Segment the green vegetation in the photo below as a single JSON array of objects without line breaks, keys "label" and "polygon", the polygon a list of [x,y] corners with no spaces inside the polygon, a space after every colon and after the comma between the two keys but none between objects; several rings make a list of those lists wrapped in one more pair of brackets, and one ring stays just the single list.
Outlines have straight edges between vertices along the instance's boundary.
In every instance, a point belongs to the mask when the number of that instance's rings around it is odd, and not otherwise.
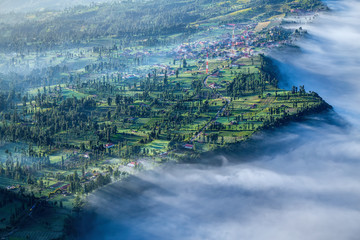
[{"label": "green vegetation", "polygon": [[[15,25],[9,23],[0,26],[3,34],[0,38],[1,55],[0,68],[6,73],[0,77],[0,188],[1,207],[7,210],[0,213],[0,233],[5,236],[10,235],[16,239],[35,239],[39,232],[44,232],[43,239],[58,238],[73,231],[71,227],[71,216],[76,215],[82,207],[84,196],[115,180],[121,180],[141,170],[151,168],[164,161],[195,161],[201,154],[217,149],[223,149],[247,139],[259,130],[276,126],[310,113],[330,108],[316,93],[306,91],[304,85],[287,90],[279,89],[277,67],[262,53],[269,49],[284,44],[291,44],[291,39],[304,33],[301,29],[292,32],[281,27],[281,20],[284,16],[324,8],[318,1],[245,1],[220,1],[216,0],[178,1],[162,1],[126,2],[78,7],[59,12],[44,12],[19,15]],[[29,216],[37,220],[29,224]]]},{"label": "green vegetation", "polygon": [[1,212],[0,227],[0,233],[3,236],[9,236],[8,232],[12,233],[10,239],[57,239],[63,236],[63,230],[68,228],[63,223],[69,219],[69,211],[64,207],[63,202],[56,202],[58,201],[51,202],[41,199],[36,198],[33,194],[26,194],[24,188],[18,185],[7,189],[0,189],[0,200],[1,198],[0,207]]},{"label": "green vegetation", "polygon": [[[30,146],[26,154],[41,158],[41,164],[53,164],[62,170],[64,163],[58,158],[51,163],[50,156],[60,149],[74,149],[83,153],[90,152],[94,161],[101,159],[103,154],[126,159],[136,156],[154,156],[166,151],[181,150],[184,144],[194,142],[215,145],[237,142],[251,135],[257,130],[274,124],[280,120],[289,116],[296,115],[313,108],[321,107],[325,103],[314,93],[306,93],[304,87],[294,88],[290,91],[278,89],[276,69],[266,57],[261,55],[229,61],[210,61],[210,75],[203,74],[191,61],[182,61],[186,67],[179,68],[177,64],[163,69],[155,69],[144,79],[139,78],[123,79],[118,75],[111,74],[99,79],[81,80],[82,76],[78,75],[79,80],[64,85],[45,87],[35,95],[25,95],[14,110],[4,112],[0,133],[4,141],[22,141],[35,144],[40,150],[36,152]],[[92,71],[88,68],[83,74],[87,75]],[[107,144],[114,144],[111,148],[104,146]],[[21,100],[14,97],[15,102]]]},{"label": "green vegetation", "polygon": [[94,4],[90,6],[80,6],[60,12],[43,12],[13,15],[6,15],[6,22],[0,26],[0,31],[3,33],[0,38],[0,46],[2,50],[8,49],[23,52],[29,48],[36,51],[42,51],[46,49],[51,49],[59,45],[80,44],[88,44],[94,39],[109,37],[119,40],[122,46],[136,45],[141,43],[147,46],[174,42],[172,38],[163,38],[167,36],[180,33],[179,41],[200,30],[199,25],[206,23],[224,24],[229,23],[244,23],[254,21],[263,21],[271,17],[289,13],[292,9],[313,10],[323,7],[321,1],[317,0],[236,0],[225,1],[221,0],[194,0],[180,1],[159,0],[155,1],[121,1],[108,4]]}]

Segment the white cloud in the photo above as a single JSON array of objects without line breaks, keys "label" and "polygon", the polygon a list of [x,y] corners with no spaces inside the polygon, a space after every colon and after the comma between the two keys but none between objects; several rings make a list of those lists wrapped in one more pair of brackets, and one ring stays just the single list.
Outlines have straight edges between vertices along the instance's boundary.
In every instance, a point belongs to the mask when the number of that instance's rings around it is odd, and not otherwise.
[{"label": "white cloud", "polygon": [[[307,26],[311,35],[308,39],[298,43],[303,51],[292,55],[273,55],[280,61],[283,72],[289,78],[290,84],[303,84],[309,90],[315,90],[334,106],[341,116],[332,113],[311,117],[305,122],[291,124],[275,131],[266,132],[254,138],[255,145],[253,153],[242,150],[230,156],[217,156],[225,164],[221,167],[213,167],[198,165],[176,166],[142,174],[138,178],[124,184],[115,184],[100,191],[90,199],[93,205],[97,208],[98,224],[86,239],[96,239],[100,236],[105,239],[213,239],[236,240],[240,239],[253,240],[273,239],[282,240],[353,240],[360,238],[360,204],[360,138],[359,123],[360,109],[358,105],[360,101],[360,53],[360,3],[356,1],[344,1],[328,2],[341,10],[321,17],[316,24]],[[353,125],[344,124],[342,117]]]}]

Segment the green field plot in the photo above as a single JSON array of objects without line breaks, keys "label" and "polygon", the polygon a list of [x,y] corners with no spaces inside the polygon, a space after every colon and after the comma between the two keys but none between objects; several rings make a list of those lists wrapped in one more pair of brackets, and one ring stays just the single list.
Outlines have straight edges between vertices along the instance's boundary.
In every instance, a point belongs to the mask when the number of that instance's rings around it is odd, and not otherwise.
[{"label": "green field plot", "polygon": [[88,96],[87,94],[81,93],[75,90],[66,88],[63,88],[62,93],[63,91],[63,97],[68,98],[72,98],[74,97],[79,98],[83,98]]},{"label": "green field plot", "polygon": [[[307,13],[308,9],[295,0],[259,1],[244,0],[222,1],[159,0],[155,1],[122,1],[74,7],[56,11],[43,10],[35,13],[10,14],[6,15],[7,24],[0,24],[1,35],[0,42],[0,79],[0,232],[9,235],[8,239],[68,239],[62,235],[68,232],[65,223],[81,209],[88,194],[114,181],[121,181],[140,171],[153,168],[166,161],[194,161],[209,151],[230,149],[233,144],[245,141],[258,131],[275,127],[308,114],[331,108],[317,93],[306,91],[304,86],[294,86],[289,89],[279,89],[279,72],[272,59],[266,56],[267,51],[298,37],[293,31],[281,27],[281,20],[294,10]],[[311,0],[311,10],[320,9],[321,3]]]},{"label": "green field plot", "polygon": [[154,141],[153,141],[149,144],[148,144],[145,146],[151,149],[160,150],[165,150],[169,141],[163,140],[156,140]]}]

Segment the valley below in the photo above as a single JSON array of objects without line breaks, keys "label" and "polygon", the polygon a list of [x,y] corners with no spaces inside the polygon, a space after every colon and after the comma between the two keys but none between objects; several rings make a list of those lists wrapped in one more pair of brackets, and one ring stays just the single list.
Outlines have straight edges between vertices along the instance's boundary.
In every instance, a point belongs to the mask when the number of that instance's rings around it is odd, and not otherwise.
[{"label": "valley below", "polygon": [[[357,201],[359,196],[358,175],[359,138],[357,96],[358,56],[350,53],[360,48],[356,40],[359,36],[356,11],[360,7],[356,1],[275,1],[267,4],[261,1],[212,1],[166,2],[155,6],[152,1],[127,2],[97,3],[69,8],[17,13],[0,27],[5,34],[0,39],[0,194],[1,203],[0,234],[4,239],[299,239],[353,239],[359,234],[356,224],[360,218]],[[157,9],[156,14],[141,8]],[[151,15],[155,21],[146,23]]]}]

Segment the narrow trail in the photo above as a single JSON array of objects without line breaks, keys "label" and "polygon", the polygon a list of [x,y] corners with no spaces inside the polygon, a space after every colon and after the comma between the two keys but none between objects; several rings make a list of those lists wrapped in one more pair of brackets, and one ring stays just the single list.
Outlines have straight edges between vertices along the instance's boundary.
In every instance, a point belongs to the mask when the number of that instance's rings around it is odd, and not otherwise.
[{"label": "narrow trail", "polygon": [[[211,124],[215,122],[224,111],[226,108],[231,102],[231,100],[230,99],[223,96],[222,94],[218,93],[217,93],[224,102],[225,100],[225,105],[217,112],[216,116],[211,119],[203,128],[201,128],[199,132],[193,136],[190,140],[191,143],[203,134],[204,131],[208,129]],[[207,81],[210,75],[207,75],[205,78],[203,83],[206,88],[212,89],[207,83]]]}]

